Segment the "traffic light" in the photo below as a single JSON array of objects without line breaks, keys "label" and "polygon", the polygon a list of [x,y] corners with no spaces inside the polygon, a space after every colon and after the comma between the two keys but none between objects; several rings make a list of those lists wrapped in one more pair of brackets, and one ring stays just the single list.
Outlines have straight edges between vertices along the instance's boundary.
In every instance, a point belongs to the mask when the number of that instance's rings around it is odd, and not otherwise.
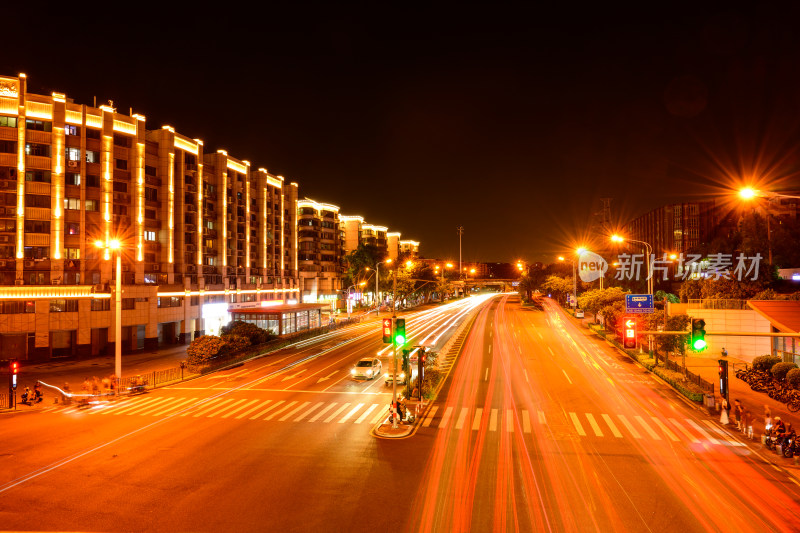
[{"label": "traffic light", "polygon": [[402,345],[406,343],[405,319],[401,318],[397,318],[395,321],[395,327],[394,338],[397,345]]},{"label": "traffic light", "polygon": [[9,371],[11,382],[11,386],[14,391],[17,387],[17,377],[19,369],[19,363],[17,359],[13,359],[9,361]]},{"label": "traffic light", "polygon": [[404,373],[410,374],[409,360],[409,356],[410,350],[406,349],[402,349],[402,369]]},{"label": "traffic light", "polygon": [[692,348],[696,351],[701,351],[707,349],[707,343],[704,338],[706,333],[705,328],[705,321],[701,318],[692,318],[691,325],[692,326],[690,343]]},{"label": "traffic light", "polygon": [[392,318],[383,318],[382,321],[382,329],[383,343],[388,344],[392,343]]},{"label": "traffic light", "polygon": [[426,359],[427,355],[425,347],[420,347],[418,355],[418,387],[419,391],[422,391],[422,383],[424,379],[424,366]]},{"label": "traffic light", "polygon": [[719,366],[719,374],[720,384],[719,388],[721,397],[728,398],[728,361],[723,359],[718,360]]},{"label": "traffic light", "polygon": [[636,325],[636,319],[633,317],[625,317],[623,321],[623,345],[625,349],[635,349],[637,340]]}]

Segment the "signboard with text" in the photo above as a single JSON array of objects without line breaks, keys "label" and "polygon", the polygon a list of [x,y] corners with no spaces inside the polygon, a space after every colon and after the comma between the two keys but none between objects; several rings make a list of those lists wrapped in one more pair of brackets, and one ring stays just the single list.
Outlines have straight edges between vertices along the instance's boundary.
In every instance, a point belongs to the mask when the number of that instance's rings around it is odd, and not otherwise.
[{"label": "signboard with text", "polygon": [[653,302],[653,296],[648,294],[626,294],[625,300],[626,308],[625,313],[652,313],[654,309]]}]

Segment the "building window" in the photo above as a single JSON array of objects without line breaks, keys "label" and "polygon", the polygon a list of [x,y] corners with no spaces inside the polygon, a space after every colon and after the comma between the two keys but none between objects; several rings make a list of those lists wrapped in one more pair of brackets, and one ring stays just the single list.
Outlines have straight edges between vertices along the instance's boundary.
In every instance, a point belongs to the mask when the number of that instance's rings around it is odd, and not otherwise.
[{"label": "building window", "polygon": [[64,210],[80,210],[81,205],[80,198],[68,197],[64,197]]},{"label": "building window", "polygon": [[25,207],[42,208],[50,208],[50,204],[51,200],[49,196],[29,194],[25,194]]},{"label": "building window", "polygon": [[76,173],[67,173],[65,177],[65,183],[66,185],[70,185],[79,186],[81,182],[80,174]]},{"label": "building window", "polygon": [[156,232],[154,231],[146,230],[144,233],[144,240],[152,242],[156,241]]},{"label": "building window", "polygon": [[24,249],[24,259],[47,259],[49,256],[49,247],[43,247],[26,246]]},{"label": "building window", "polygon": [[156,217],[156,211],[154,210],[149,209],[145,210],[145,218],[148,219],[154,220]]},{"label": "building window", "polygon": [[30,300],[26,301],[10,301],[0,302],[0,313],[5,314],[14,314],[35,313],[35,301]]},{"label": "building window", "polygon": [[124,159],[115,159],[115,168],[119,170],[127,170],[128,168],[128,161]]},{"label": "building window", "polygon": [[80,161],[81,156],[81,152],[80,148],[71,147],[67,147],[66,152],[66,157],[68,161]]},{"label": "building window", "polygon": [[135,304],[136,298],[122,298],[121,303],[122,310],[131,310],[135,309]]},{"label": "building window", "polygon": [[15,154],[17,151],[17,143],[14,141],[0,141],[0,153],[4,153]]},{"label": "building window", "polygon": [[158,275],[154,273],[145,273],[144,276],[144,282],[147,284],[157,284],[158,282]]},{"label": "building window", "polygon": [[116,181],[113,184],[113,190],[116,192],[126,193],[128,192],[128,188],[127,183]]},{"label": "building window", "polygon": [[100,183],[99,176],[95,175],[87,175],[86,178],[86,186],[89,187],[94,187],[98,188],[100,187]]},{"label": "building window", "polygon": [[24,231],[27,233],[43,233],[50,234],[50,221],[26,220],[24,222]]},{"label": "building window", "polygon": [[50,146],[46,144],[30,143],[26,143],[25,147],[25,151],[26,155],[35,156],[46,157],[50,157]]},{"label": "building window", "polygon": [[115,134],[113,138],[114,145],[123,147],[130,148],[131,144],[131,138],[126,136],[120,135]]},{"label": "building window", "polygon": [[172,297],[158,297],[158,301],[157,304],[158,308],[164,308],[183,307],[183,297],[170,296]]},{"label": "building window", "polygon": [[26,129],[40,131],[44,131],[49,132],[52,130],[52,126],[51,122],[47,121],[36,120],[30,119],[26,119]]},{"label": "building window", "polygon": [[49,305],[51,313],[60,312],[78,312],[78,299],[58,299],[56,300],[51,300]]},{"label": "building window", "polygon": [[99,140],[101,137],[101,131],[97,129],[90,128],[86,128],[86,138],[89,139],[95,139]]},{"label": "building window", "polygon": [[146,187],[145,190],[145,199],[149,201],[158,201],[158,190],[154,188]]},{"label": "building window", "polygon": [[157,175],[156,171],[156,167],[155,167],[147,165],[145,167],[145,175],[154,177]]},{"label": "building window", "polygon": [[42,182],[51,183],[51,175],[50,171],[38,170],[26,170],[25,177],[26,181],[33,182]]},{"label": "building window", "polygon": [[88,199],[86,200],[85,201],[85,210],[88,211],[97,211],[98,209],[98,204],[97,200],[92,199]]},{"label": "building window", "polygon": [[128,212],[128,207],[123,205],[113,205],[112,208],[112,212],[114,215],[118,215],[127,216]]},{"label": "building window", "polygon": [[80,129],[78,126],[72,125],[66,125],[65,128],[65,134],[68,135],[75,136],[79,136],[80,134]]},{"label": "building window", "polygon": [[100,156],[99,152],[90,150],[86,150],[86,162],[89,163],[100,163]]},{"label": "building window", "polygon": [[70,260],[79,260],[80,258],[80,249],[78,248],[65,248],[64,251],[64,258]]},{"label": "building window", "polygon": [[17,117],[5,116],[0,116],[0,127],[6,127],[17,128]]},{"label": "building window", "polygon": [[91,311],[110,311],[110,302],[111,304],[110,298],[106,298],[102,299],[91,299]]},{"label": "building window", "polygon": [[199,304],[199,296],[197,295],[194,295],[190,296],[190,305],[193,306],[198,306]]}]

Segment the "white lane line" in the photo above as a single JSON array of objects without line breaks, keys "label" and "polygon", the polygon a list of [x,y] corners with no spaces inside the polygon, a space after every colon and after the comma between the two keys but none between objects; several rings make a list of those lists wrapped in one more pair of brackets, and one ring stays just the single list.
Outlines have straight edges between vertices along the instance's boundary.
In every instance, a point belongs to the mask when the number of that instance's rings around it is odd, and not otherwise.
[{"label": "white lane line", "polygon": [[359,403],[341,419],[340,418],[339,423],[344,423],[348,420],[366,404],[362,403]]},{"label": "white lane line", "polygon": [[275,408],[286,402],[283,400],[276,402],[262,411],[250,417],[250,420],[253,420],[259,418],[263,415]]},{"label": "white lane line", "polygon": [[377,411],[377,415],[370,421],[371,424],[375,424],[383,418],[388,416],[388,406],[385,410],[381,408],[380,407]]},{"label": "white lane line", "polygon": [[549,346],[548,345],[548,349],[553,356],[555,356],[555,354],[551,347]]},{"label": "white lane line", "polygon": [[291,408],[294,405],[298,403],[298,401],[292,401],[282,407],[276,411],[274,411],[263,419],[266,420],[270,420],[272,419],[279,414],[286,411],[286,410]]},{"label": "white lane line", "polygon": [[263,407],[272,402],[272,400],[266,400],[256,405],[244,412],[237,416],[236,415],[236,419],[240,419],[246,416],[254,411]]},{"label": "white lane line", "polygon": [[277,420],[280,421],[285,421],[296,414],[300,411],[306,408],[311,402],[307,401],[302,404],[298,407],[294,409],[279,419]]},{"label": "white lane line", "polygon": [[674,442],[681,441],[658,417],[651,417],[654,423],[661,428],[662,431]]},{"label": "white lane line", "polygon": [[339,408],[331,415],[326,419],[322,422],[327,423],[328,423],[338,416],[344,410],[352,404],[348,402],[344,404]]},{"label": "white lane line", "polygon": [[243,404],[222,416],[221,418],[227,418],[240,411],[258,402],[258,400],[252,400],[248,402],[244,404]]},{"label": "white lane line", "polygon": [[538,420],[540,424],[546,424],[546,421],[545,414],[543,411],[539,410],[538,411]]},{"label": "white lane line", "polygon": [[641,435],[627,419],[624,415],[617,415],[617,416],[623,424],[633,436],[637,439],[642,439]]},{"label": "white lane line", "polygon": [[488,366],[485,371],[485,374],[484,381],[488,381],[488,373],[489,371]]},{"label": "white lane line", "polygon": [[645,421],[641,416],[636,415],[634,417],[645,429],[648,434],[655,440],[661,440],[660,436],[652,430],[652,429]]},{"label": "white lane line", "polygon": [[438,406],[433,406],[429,411],[422,425],[424,427],[429,427],[433,419],[434,414],[435,414],[438,409]]},{"label": "white lane line", "polygon": [[572,382],[571,380],[564,369],[562,369],[562,371],[564,374],[564,375],[571,386]]},{"label": "white lane line", "polygon": [[526,381],[527,382],[529,383],[529,380],[527,371],[525,368],[524,373]]},{"label": "white lane line", "polygon": [[161,404],[154,407],[150,406],[145,407],[144,410],[139,411],[139,416],[144,416],[152,414],[158,415],[162,414],[162,409],[168,406],[173,406],[178,405],[183,402],[181,398],[172,398],[171,401],[165,404]]},{"label": "white lane line", "polygon": [[320,418],[327,412],[333,408],[338,404],[337,402],[333,402],[324,409],[319,412],[315,416],[308,420],[308,422],[314,422]]},{"label": "white lane line", "polygon": [[299,422],[300,421],[307,416],[311,414],[311,413],[326,403],[324,402],[318,402],[318,403],[303,413],[294,420],[295,422]]},{"label": "white lane line", "polygon": [[147,414],[152,414],[156,416],[160,416],[165,415],[170,412],[179,408],[188,408],[188,404],[196,400],[195,398],[189,398],[185,400],[174,404],[163,410],[159,408],[156,409],[155,412],[149,413]]},{"label": "white lane line", "polygon": [[476,432],[479,429],[482,417],[483,409],[484,408],[477,408],[474,417],[471,429]]},{"label": "white lane line", "polygon": [[569,415],[579,435],[583,436],[587,436],[579,420],[576,413],[574,412],[569,412]]},{"label": "white lane line", "polygon": [[622,438],[623,436],[617,428],[610,416],[607,414],[601,414],[602,417],[611,430],[613,435],[617,438]]},{"label": "white lane line", "polygon": [[467,407],[463,407],[461,411],[455,425],[455,428],[459,430],[463,428],[463,425],[468,414],[469,410]]},{"label": "white lane line", "polygon": [[604,435],[595,418],[592,413],[586,413],[586,416],[596,436],[602,437]]},{"label": "white lane line", "polygon": [[497,409],[492,409],[490,415],[489,431],[496,431],[497,429]]},{"label": "white lane line", "polygon": [[514,413],[512,409],[507,409],[506,414],[506,428],[507,432],[514,432],[514,416],[513,418]]},{"label": "white lane line", "polygon": [[489,346],[488,353],[491,354],[492,347],[491,343]]},{"label": "white lane line", "polygon": [[118,414],[126,411],[132,409],[142,406],[146,404],[150,404],[158,398],[147,398],[140,401],[131,401],[125,404],[120,404],[122,405],[116,407],[122,407],[121,409],[115,408],[113,406],[98,412],[103,415],[110,414]]},{"label": "white lane line", "polygon": [[[129,400],[124,400],[113,405],[106,406],[99,410],[92,410],[86,412],[92,414],[106,414],[111,411],[121,408],[126,408],[134,404],[133,400],[127,399]],[[80,405],[70,406],[65,409],[61,414],[67,414],[81,410]]]},{"label": "white lane line", "polygon": [[700,426],[690,419],[686,419],[686,422],[702,435],[706,439],[713,444],[722,444],[718,440],[713,437],[708,433]]},{"label": "white lane line", "polygon": [[[233,400],[232,397],[228,399],[221,400],[219,399],[213,399],[206,403],[201,405],[206,406],[192,415],[194,417],[199,417],[206,413],[219,407]],[[188,411],[180,415],[183,416],[189,414],[189,411]]]},{"label": "white lane line", "polygon": [[673,418],[669,418],[669,421],[679,429],[688,439],[694,443],[699,443],[700,441],[693,435],[686,430],[677,420]]},{"label": "white lane line", "polygon": [[526,433],[531,433],[531,423],[529,414],[527,410],[522,410],[523,428],[523,432]]},{"label": "white lane line", "polygon": [[214,417],[228,410],[229,409],[246,401],[246,399],[240,399],[228,405],[221,409],[211,413],[206,416],[208,417]]},{"label": "white lane line", "polygon": [[705,424],[715,432],[720,435],[733,446],[744,446],[744,444],[737,441],[732,438],[732,436],[721,428],[717,427],[713,422],[707,420],[703,420],[704,425]]},{"label": "white lane line", "polygon": [[452,405],[446,409],[442,419],[438,427],[442,429],[446,428],[448,422],[453,410],[453,409]]},{"label": "white lane line", "polygon": [[[160,398],[149,404],[145,406],[139,407],[133,406],[135,407],[125,410],[127,415],[131,415],[149,409],[157,404],[166,405],[174,400],[174,398]],[[119,414],[123,411],[119,411],[115,414]],[[166,404],[163,402],[167,402]]]},{"label": "white lane line", "polygon": [[542,335],[538,330],[537,333],[540,338],[540,339],[544,340],[543,336]]},{"label": "white lane line", "polygon": [[358,424],[362,423],[371,412],[379,406],[379,404],[373,404],[353,423]]}]

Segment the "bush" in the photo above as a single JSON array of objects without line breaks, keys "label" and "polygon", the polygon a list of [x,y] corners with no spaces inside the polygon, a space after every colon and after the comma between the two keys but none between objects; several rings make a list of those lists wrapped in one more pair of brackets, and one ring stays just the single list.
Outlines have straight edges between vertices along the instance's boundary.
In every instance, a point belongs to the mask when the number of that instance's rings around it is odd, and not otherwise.
[{"label": "bush", "polygon": [[800,388],[800,369],[795,368],[789,370],[786,375],[786,380],[792,387],[796,389]]},{"label": "bush", "polygon": [[781,381],[785,379],[788,372],[793,369],[797,369],[798,367],[795,363],[787,362],[779,362],[771,367],[771,372],[774,378]]},{"label": "bush", "polygon": [[272,333],[253,324],[241,321],[234,321],[220,329],[223,336],[226,334],[242,336],[247,338],[250,344],[255,345],[265,343],[275,337]]},{"label": "bush", "polygon": [[764,356],[759,356],[753,359],[752,365],[755,370],[763,372],[769,372],[774,365],[781,362],[781,360],[779,357],[770,355],[762,355]]},{"label": "bush", "polygon": [[188,364],[193,365],[204,364],[225,353],[229,350],[229,346],[222,338],[212,335],[204,335],[192,341],[187,350],[188,360]]},{"label": "bush", "polygon": [[250,339],[246,336],[235,334],[224,334],[220,337],[225,343],[228,347],[230,351],[238,351],[247,347],[251,345]]}]

